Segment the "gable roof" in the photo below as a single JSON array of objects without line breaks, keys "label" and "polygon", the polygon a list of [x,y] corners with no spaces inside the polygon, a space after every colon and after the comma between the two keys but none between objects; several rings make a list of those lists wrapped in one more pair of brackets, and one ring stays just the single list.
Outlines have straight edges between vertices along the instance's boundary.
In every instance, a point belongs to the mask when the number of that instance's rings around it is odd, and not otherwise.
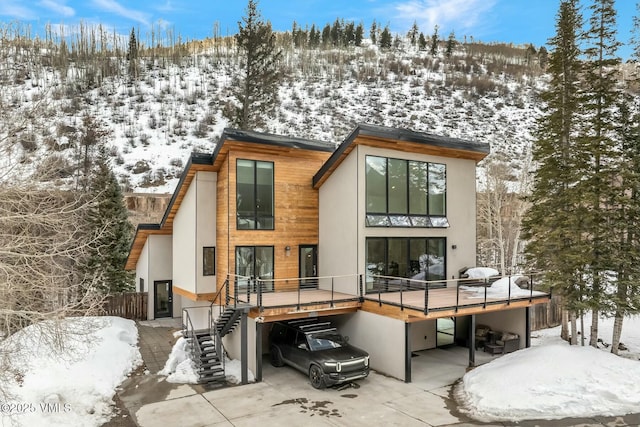
[{"label": "gable roof", "polygon": [[357,145],[364,145],[391,149],[399,151],[428,154],[448,157],[470,159],[478,162],[488,155],[490,151],[490,144],[436,135],[424,132],[366,124],[358,124],[346,139],[335,151],[313,178],[313,188],[319,188],[323,183]]},{"label": "gable roof", "polygon": [[225,128],[212,154],[198,153],[192,153],[181,175],[180,179],[164,213],[163,217],[159,224],[139,224],[130,249],[125,268],[129,270],[134,269],[149,234],[172,234],[173,220],[192,181],[198,171],[208,171],[217,172],[229,149],[236,142],[243,144],[253,144],[265,146],[270,149],[310,150],[330,153],[334,151],[336,146],[334,143],[250,131],[246,131],[230,128]]}]

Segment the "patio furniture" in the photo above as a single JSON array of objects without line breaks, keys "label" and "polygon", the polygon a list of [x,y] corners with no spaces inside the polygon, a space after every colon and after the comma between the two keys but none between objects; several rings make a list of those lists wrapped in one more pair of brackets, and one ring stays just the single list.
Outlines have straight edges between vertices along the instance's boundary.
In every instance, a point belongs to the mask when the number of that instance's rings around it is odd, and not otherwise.
[{"label": "patio furniture", "polygon": [[490,331],[489,335],[489,339],[484,345],[484,351],[492,355],[499,354],[506,354],[518,350],[520,345],[520,339],[518,334],[507,332]]},{"label": "patio furniture", "polygon": [[490,337],[491,330],[488,326],[482,325],[477,325],[475,332],[475,349],[484,348],[486,343],[489,341]]}]

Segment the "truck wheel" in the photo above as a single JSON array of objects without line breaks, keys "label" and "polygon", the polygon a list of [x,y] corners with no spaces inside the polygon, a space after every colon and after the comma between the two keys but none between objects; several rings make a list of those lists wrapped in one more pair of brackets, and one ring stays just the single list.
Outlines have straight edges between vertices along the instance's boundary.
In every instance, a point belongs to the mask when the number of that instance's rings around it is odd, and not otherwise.
[{"label": "truck wheel", "polygon": [[309,372],[309,377],[311,384],[314,388],[319,389],[325,388],[322,369],[317,365],[311,365]]},{"label": "truck wheel", "polygon": [[282,367],[284,364],[282,357],[282,355],[280,349],[276,346],[272,346],[270,351],[271,361],[272,366],[277,367]]}]

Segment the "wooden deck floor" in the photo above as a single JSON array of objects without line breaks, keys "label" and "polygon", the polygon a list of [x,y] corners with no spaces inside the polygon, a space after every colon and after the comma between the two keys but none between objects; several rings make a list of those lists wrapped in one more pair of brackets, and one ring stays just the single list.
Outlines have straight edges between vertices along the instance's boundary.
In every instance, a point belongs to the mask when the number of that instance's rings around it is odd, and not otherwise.
[{"label": "wooden deck floor", "polygon": [[[414,320],[472,314],[529,306],[549,301],[550,295],[542,293],[534,293],[534,296],[490,297],[485,298],[482,290],[465,290],[452,287],[446,288],[430,289],[428,295],[428,309],[425,315],[425,290],[418,290],[398,292],[369,292],[364,296],[365,301],[361,302],[358,295],[349,294],[319,289],[310,289],[298,291],[263,292],[261,306],[251,310],[252,317],[262,317],[265,322],[293,318],[306,317],[312,315],[330,315],[351,312],[361,309],[409,321]],[[258,297],[257,293],[251,293],[248,301],[257,306]]]}]

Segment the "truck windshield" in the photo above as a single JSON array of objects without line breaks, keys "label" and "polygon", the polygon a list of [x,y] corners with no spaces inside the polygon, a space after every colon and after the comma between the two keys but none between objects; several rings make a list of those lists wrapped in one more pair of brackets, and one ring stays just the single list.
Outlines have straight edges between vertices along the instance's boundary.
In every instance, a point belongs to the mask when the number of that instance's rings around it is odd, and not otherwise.
[{"label": "truck windshield", "polygon": [[344,338],[340,334],[334,333],[320,333],[316,334],[308,334],[308,339],[311,351],[315,351],[342,347],[345,343]]}]

